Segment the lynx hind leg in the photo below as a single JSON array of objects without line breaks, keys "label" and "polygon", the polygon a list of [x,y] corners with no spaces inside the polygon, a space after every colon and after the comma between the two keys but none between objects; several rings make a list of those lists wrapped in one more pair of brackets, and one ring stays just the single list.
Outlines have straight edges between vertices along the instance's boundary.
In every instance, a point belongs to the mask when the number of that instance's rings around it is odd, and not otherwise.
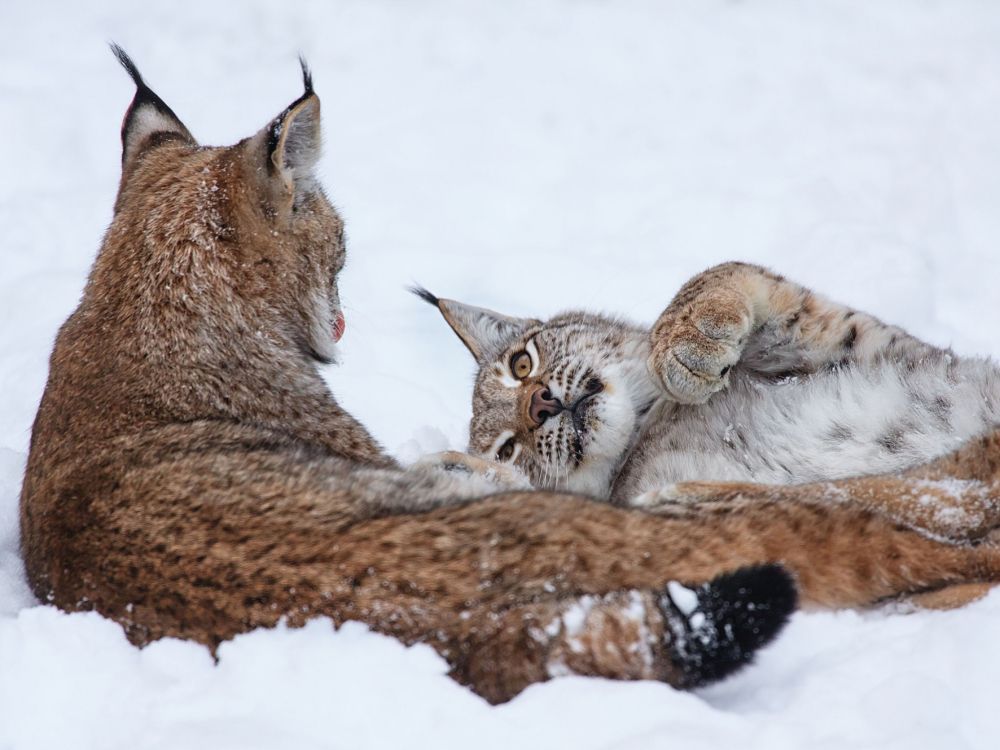
[{"label": "lynx hind leg", "polygon": [[477,636],[466,657],[452,674],[494,704],[508,700],[530,684],[570,674],[632,680],[647,679],[663,681],[675,687],[689,689],[724,678],[750,662],[756,652],[779,633],[797,605],[797,589],[789,573],[779,565],[740,568],[691,590],[673,582],[660,592],[631,590],[537,603],[508,610],[499,619],[488,615],[485,629],[481,621],[470,624]]},{"label": "lynx hind leg", "polygon": [[901,600],[902,604],[911,606],[917,609],[940,610],[956,609],[975,602],[985,597],[998,584],[989,582],[975,582],[952,585],[931,591],[911,595]]},{"label": "lynx hind leg", "polygon": [[662,486],[629,499],[625,505],[656,515],[678,518],[690,518],[700,515],[729,512],[762,501],[778,501],[792,504],[801,503],[818,507],[844,505],[872,513],[888,521],[944,543],[959,544],[987,544],[1000,547],[1000,484],[925,472],[921,474],[901,476],[883,475],[798,485],[775,486],[729,482],[686,482]]}]

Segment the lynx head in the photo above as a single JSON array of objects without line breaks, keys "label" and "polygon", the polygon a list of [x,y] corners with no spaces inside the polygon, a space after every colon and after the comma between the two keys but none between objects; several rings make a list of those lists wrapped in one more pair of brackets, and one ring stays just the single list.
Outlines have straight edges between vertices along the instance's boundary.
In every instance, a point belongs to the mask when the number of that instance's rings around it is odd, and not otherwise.
[{"label": "lynx head", "polygon": [[122,124],[122,173],[113,221],[88,287],[115,308],[129,310],[130,319],[155,342],[162,337],[190,343],[192,332],[220,340],[260,340],[277,350],[326,363],[335,359],[335,344],[345,329],[336,280],[345,259],[342,221],[324,194],[314,174],[320,151],[320,102],[313,89],[310,72],[302,61],[304,93],[254,135],[229,147],[201,147],[178,117],[148,86],[126,53],[113,44],[113,50],[138,87]]},{"label": "lynx head", "polygon": [[567,312],[546,321],[515,318],[432,295],[418,288],[418,295],[436,307],[476,359],[479,368],[474,387],[469,452],[486,458],[514,464],[528,476],[534,486],[606,497],[613,479],[659,394],[646,370],[647,332],[624,321],[584,312]]}]

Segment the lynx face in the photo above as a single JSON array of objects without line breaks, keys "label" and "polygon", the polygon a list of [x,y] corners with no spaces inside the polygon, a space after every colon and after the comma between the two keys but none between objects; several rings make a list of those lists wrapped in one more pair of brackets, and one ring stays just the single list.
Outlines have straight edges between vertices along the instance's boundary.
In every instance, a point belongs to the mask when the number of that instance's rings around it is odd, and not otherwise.
[{"label": "lynx face", "polygon": [[[343,222],[313,176],[320,151],[320,104],[307,69],[303,66],[305,92],[256,134],[230,147],[201,147],[169,107],[147,86],[131,61],[119,48],[114,49],[137,84],[137,94],[123,122],[123,167],[114,227],[116,234],[139,239],[113,246],[95,266],[96,281],[115,274],[118,269],[133,270],[127,281],[117,280],[114,285],[141,296],[150,310],[179,307],[196,311],[206,326],[220,320],[235,321],[255,335],[296,349],[309,358],[328,363],[335,360],[335,345],[345,329],[336,280],[345,260]],[[149,285],[144,279],[161,279],[161,284]]]},{"label": "lynx face", "polygon": [[646,369],[648,346],[645,332],[624,322],[587,313],[566,313],[545,322],[511,318],[421,292],[423,298],[436,305],[480,364],[474,390],[469,452],[503,463],[510,462],[526,474],[534,486],[601,496],[606,495],[611,481],[659,395]]},{"label": "lynx face", "polygon": [[342,220],[319,186],[301,195],[288,218],[285,240],[288,244],[285,256],[301,290],[294,300],[275,300],[275,303],[295,306],[287,312],[299,315],[305,334],[299,346],[309,355],[323,363],[336,362],[336,344],[344,333],[345,322],[340,303],[337,278],[346,261],[346,253]]}]

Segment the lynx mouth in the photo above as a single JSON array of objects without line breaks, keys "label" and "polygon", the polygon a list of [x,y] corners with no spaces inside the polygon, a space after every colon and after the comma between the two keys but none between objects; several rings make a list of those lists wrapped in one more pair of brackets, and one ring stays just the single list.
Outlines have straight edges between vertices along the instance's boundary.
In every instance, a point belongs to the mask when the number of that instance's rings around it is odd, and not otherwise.
[{"label": "lynx mouth", "polygon": [[584,442],[593,432],[593,426],[589,425],[590,418],[597,404],[596,397],[600,391],[587,392],[573,404],[570,412],[573,429],[571,452],[572,459],[577,467],[583,462],[584,454]]},{"label": "lynx mouth", "polygon": [[597,397],[605,388],[604,384],[596,377],[590,377],[585,384],[585,391],[569,408],[574,433],[572,438],[571,455],[576,466],[582,464],[584,453],[584,439],[594,431],[588,424],[589,419],[597,403]]},{"label": "lynx mouth", "polygon": [[588,430],[586,419],[593,410],[596,400],[596,393],[584,395],[573,404],[571,411],[573,427],[575,431],[578,435],[586,434]]}]

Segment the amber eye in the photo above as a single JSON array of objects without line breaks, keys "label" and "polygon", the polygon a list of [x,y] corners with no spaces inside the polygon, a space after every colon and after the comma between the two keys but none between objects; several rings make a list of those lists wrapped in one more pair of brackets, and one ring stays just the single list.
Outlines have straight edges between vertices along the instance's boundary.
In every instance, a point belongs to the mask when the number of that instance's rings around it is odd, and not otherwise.
[{"label": "amber eye", "polygon": [[497,461],[502,462],[508,461],[513,456],[515,445],[514,439],[510,438],[498,449],[496,456]]},{"label": "amber eye", "polygon": [[511,371],[515,377],[522,380],[530,374],[532,367],[531,357],[528,353],[523,351],[512,356],[510,363],[510,367]]}]

